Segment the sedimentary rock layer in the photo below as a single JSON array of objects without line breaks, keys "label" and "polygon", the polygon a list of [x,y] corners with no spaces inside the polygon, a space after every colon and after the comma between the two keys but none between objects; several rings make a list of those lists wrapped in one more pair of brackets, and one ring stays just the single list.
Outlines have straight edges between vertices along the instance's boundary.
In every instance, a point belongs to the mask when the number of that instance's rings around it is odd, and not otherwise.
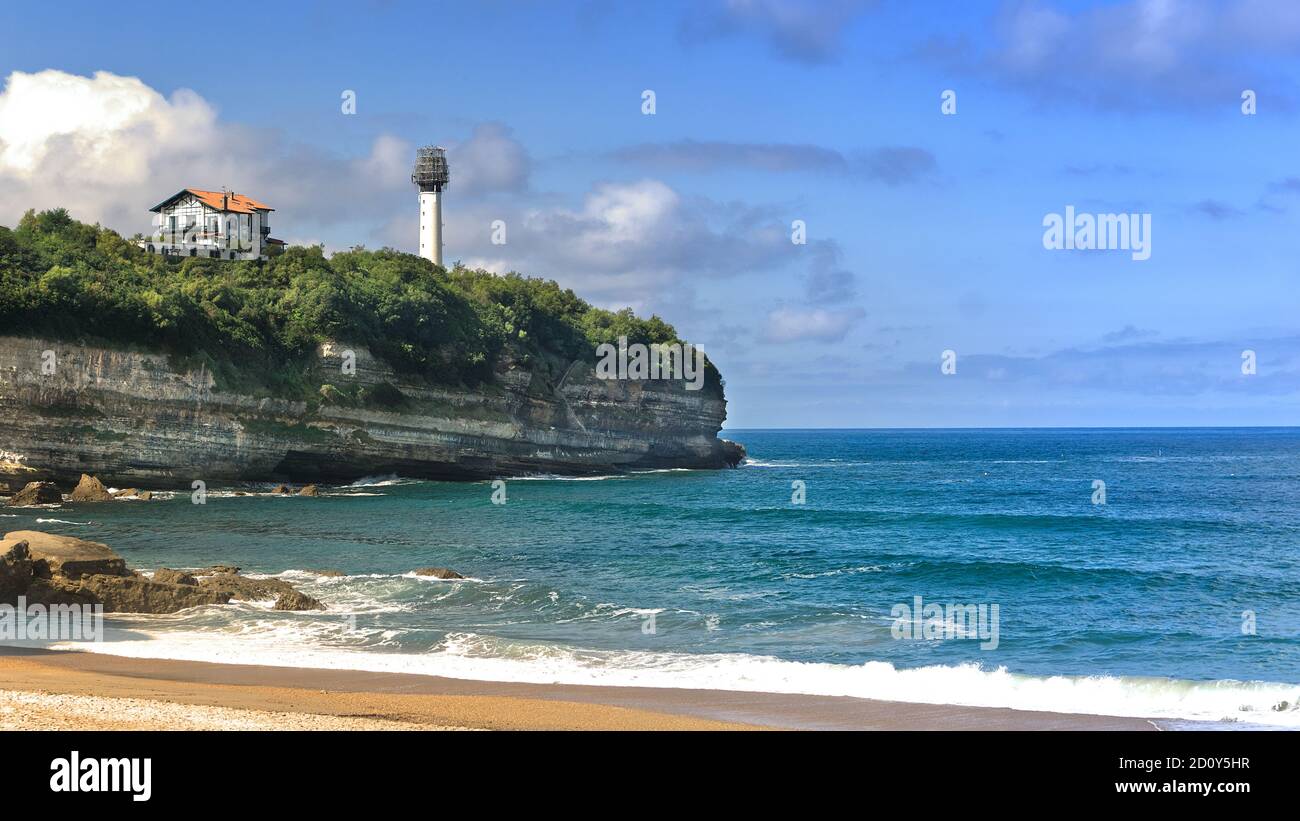
[{"label": "sedimentary rock layer", "polygon": [[[344,483],[368,475],[392,473],[421,478],[472,479],[543,473],[578,474],[665,467],[717,468],[736,463],[744,451],[716,437],[725,417],[726,400],[707,391],[689,391],[683,382],[596,379],[592,363],[578,361],[534,368],[503,360],[491,382],[474,388],[437,387],[399,375],[364,349],[330,343],[320,346],[310,376],[322,386],[319,399],[298,401],[223,390],[206,368],[178,366],[162,354],[0,335],[0,479],[15,488],[38,478],[76,484],[81,474],[93,474],[112,486],[189,486],[195,479]],[[388,407],[354,400],[359,388],[386,399]],[[355,357],[355,373],[343,367]]]}]

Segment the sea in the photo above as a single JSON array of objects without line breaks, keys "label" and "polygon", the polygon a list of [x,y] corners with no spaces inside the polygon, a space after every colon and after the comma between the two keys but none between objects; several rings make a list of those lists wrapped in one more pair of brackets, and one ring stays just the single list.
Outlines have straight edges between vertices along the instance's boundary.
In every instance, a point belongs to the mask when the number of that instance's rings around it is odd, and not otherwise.
[{"label": "sea", "polygon": [[[1300,428],[1180,429],[726,430],[750,455],[731,470],[664,470],[579,478],[542,476],[459,484],[374,475],[314,498],[235,494],[235,488],[209,490],[201,505],[188,492],[162,493],[155,500],[0,510],[0,530],[41,529],[107,543],[137,569],[196,568],[219,562],[291,582],[328,605],[324,612],[278,612],[267,601],[205,607],[170,615],[109,616],[104,641],[75,648],[129,656],[430,674],[480,680],[718,689],[813,694],[1161,719],[1167,727],[1206,721],[1224,729],[1300,726]],[[411,572],[425,566],[449,567],[467,578],[443,581]]]}]

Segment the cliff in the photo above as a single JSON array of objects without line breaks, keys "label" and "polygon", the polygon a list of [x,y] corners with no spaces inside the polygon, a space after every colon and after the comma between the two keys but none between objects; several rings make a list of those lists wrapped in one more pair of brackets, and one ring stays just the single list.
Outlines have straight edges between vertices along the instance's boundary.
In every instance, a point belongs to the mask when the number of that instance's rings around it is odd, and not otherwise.
[{"label": "cliff", "polygon": [[[479,479],[542,473],[589,474],[667,467],[717,468],[735,464],[744,453],[739,446],[717,439],[727,405],[718,392],[687,390],[681,382],[596,379],[593,362],[580,360],[522,364],[505,355],[496,363],[490,379],[473,388],[442,386],[398,373],[361,346],[322,342],[308,370],[320,399],[294,400],[221,389],[205,366],[182,366],[161,353],[16,336],[0,336],[0,478],[12,485],[38,479],[72,482],[86,472],[118,486],[187,487],[197,478],[212,484],[235,480],[347,483],[363,476],[392,473],[416,478]],[[344,373],[344,353],[355,352],[355,373]]]}]

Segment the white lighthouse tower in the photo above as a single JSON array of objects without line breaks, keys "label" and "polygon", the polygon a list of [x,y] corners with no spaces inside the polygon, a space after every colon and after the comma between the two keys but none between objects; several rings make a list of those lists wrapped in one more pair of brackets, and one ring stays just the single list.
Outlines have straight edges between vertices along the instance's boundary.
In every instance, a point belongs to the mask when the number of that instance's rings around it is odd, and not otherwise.
[{"label": "white lighthouse tower", "polygon": [[436,146],[418,148],[412,181],[419,189],[420,222],[419,255],[439,265],[443,264],[441,193],[449,182],[449,172],[444,148]]}]

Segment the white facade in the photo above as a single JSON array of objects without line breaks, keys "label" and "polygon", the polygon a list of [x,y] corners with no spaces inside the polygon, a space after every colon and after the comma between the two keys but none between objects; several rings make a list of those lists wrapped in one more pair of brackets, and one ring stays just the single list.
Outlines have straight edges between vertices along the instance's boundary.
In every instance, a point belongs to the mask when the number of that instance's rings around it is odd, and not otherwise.
[{"label": "white facade", "polygon": [[419,255],[439,265],[443,263],[441,196],[439,191],[422,191],[419,195],[420,214]]},{"label": "white facade", "polygon": [[246,197],[242,203],[232,203],[225,192],[192,192],[187,190],[154,208],[154,231],[140,245],[147,251],[167,256],[202,257],[226,260],[266,260],[268,246],[279,243],[270,239],[269,208],[248,206]]}]

